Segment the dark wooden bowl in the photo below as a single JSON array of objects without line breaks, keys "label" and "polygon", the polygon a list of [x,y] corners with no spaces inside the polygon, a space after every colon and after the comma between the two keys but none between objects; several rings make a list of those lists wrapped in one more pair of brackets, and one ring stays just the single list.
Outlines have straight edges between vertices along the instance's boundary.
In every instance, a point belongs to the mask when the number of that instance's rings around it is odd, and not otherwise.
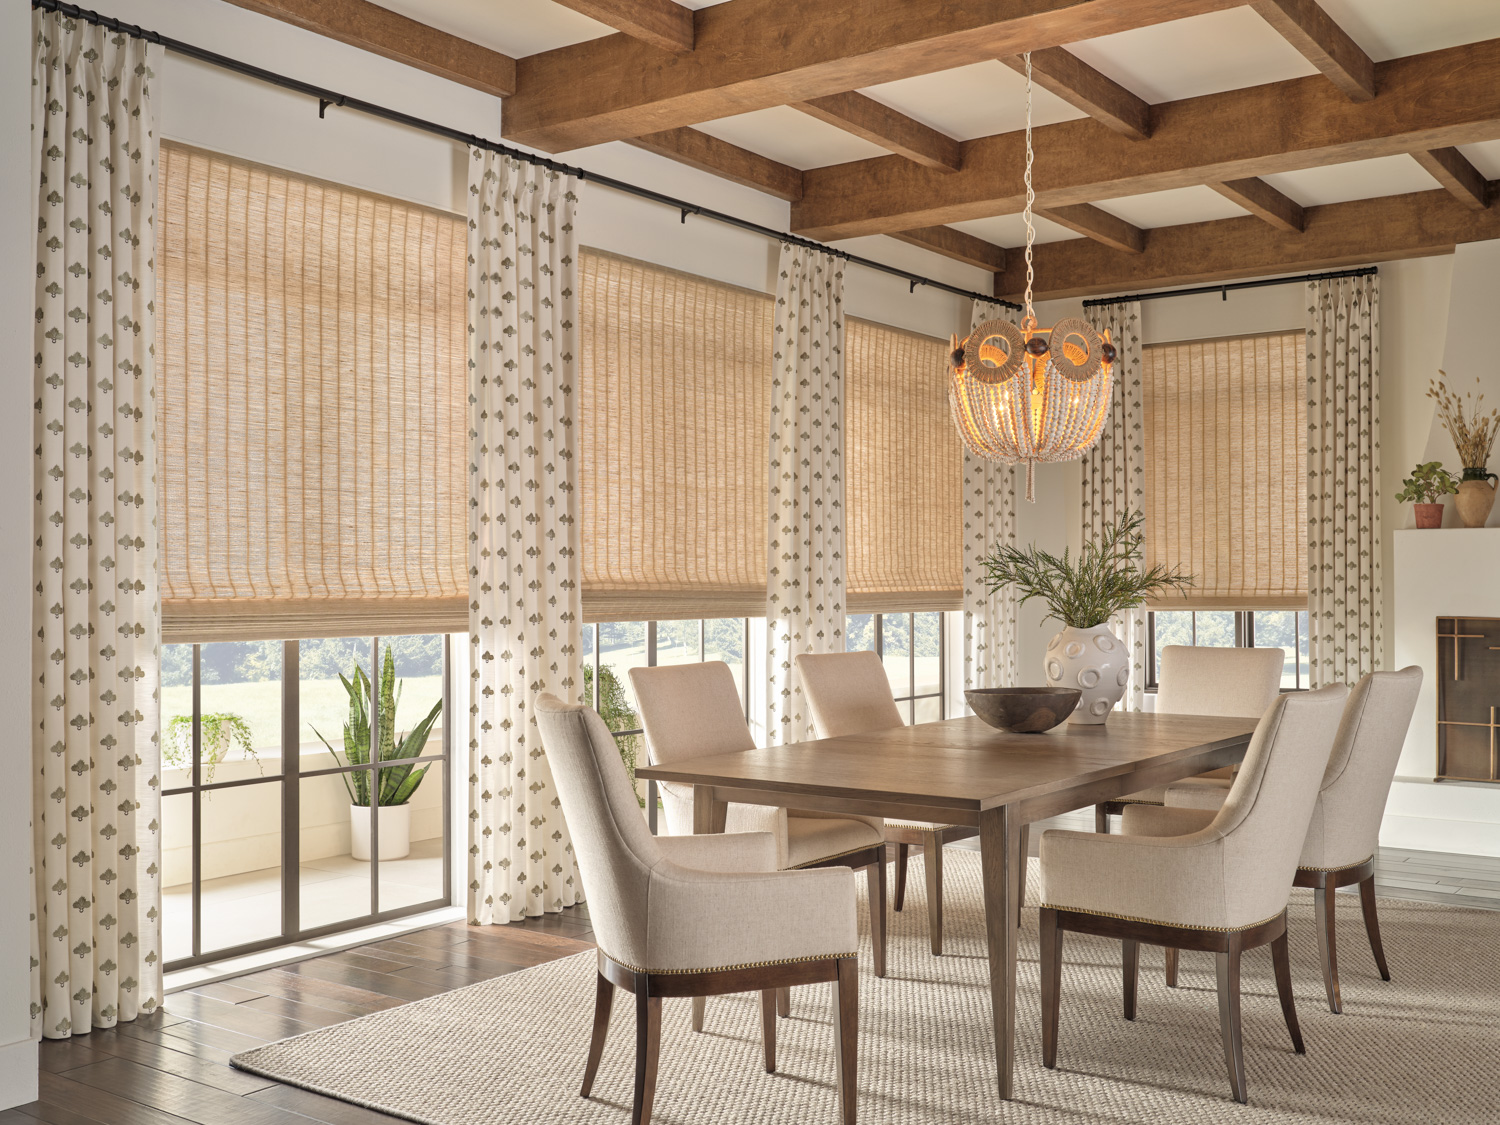
[{"label": "dark wooden bowl", "polygon": [[999,730],[1020,733],[1041,733],[1053,728],[1068,718],[1079,702],[1081,691],[1073,688],[1051,687],[1015,687],[965,690],[965,697],[976,715],[987,724]]}]

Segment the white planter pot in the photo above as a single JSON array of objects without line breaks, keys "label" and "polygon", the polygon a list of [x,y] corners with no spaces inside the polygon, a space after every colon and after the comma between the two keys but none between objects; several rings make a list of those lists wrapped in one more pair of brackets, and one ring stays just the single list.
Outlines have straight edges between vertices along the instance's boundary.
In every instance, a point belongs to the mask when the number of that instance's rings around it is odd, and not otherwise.
[{"label": "white planter pot", "polygon": [[1103,724],[1111,710],[1123,695],[1129,680],[1130,666],[1125,646],[1116,637],[1106,623],[1086,629],[1065,628],[1051,640],[1044,664],[1048,682],[1051,686],[1078,688],[1083,694],[1069,721],[1074,724]]},{"label": "white planter pot", "polygon": [[[379,860],[384,861],[405,858],[410,852],[410,804],[378,807],[379,825]],[[351,837],[351,854],[353,859],[368,861],[371,857],[370,839],[371,833],[370,808],[351,804],[350,809]]]}]

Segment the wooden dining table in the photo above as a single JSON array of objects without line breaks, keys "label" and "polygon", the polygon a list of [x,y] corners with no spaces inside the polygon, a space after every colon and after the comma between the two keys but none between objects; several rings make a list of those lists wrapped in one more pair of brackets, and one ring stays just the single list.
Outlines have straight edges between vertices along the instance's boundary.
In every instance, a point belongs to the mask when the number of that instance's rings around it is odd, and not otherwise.
[{"label": "wooden dining table", "polygon": [[1252,719],[1116,712],[1102,725],[1066,724],[1040,735],[996,731],[974,716],[639,767],[639,778],[694,786],[694,832],[723,832],[729,801],[970,826],[979,828],[998,1088],[1002,1099],[1013,1096],[1018,893],[1025,875],[1021,828],[1033,822],[1241,761],[1256,723]]}]

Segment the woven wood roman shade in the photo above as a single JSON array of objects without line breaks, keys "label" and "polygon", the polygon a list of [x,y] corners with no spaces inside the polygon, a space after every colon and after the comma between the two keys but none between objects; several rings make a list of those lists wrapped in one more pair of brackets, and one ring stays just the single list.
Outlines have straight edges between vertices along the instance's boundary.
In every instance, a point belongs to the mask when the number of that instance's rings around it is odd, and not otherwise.
[{"label": "woven wood roman shade", "polygon": [[585,250],[580,257],[579,331],[580,351],[579,470],[584,619],[591,621],[763,616],[766,602],[767,484],[773,300],[770,296],[599,251]]},{"label": "woven wood roman shade", "polygon": [[848,317],[845,336],[845,456],[849,608],[851,612],[960,609],[962,602],[962,447],[950,417],[946,388],[948,344],[941,340]]},{"label": "woven wood roman shade", "polygon": [[193,641],[461,631],[467,629],[466,504],[466,228],[460,217],[183,146],[163,143],[159,170],[157,339],[162,618],[165,641]]},{"label": "woven wood roman shade", "polygon": [[1301,331],[1223,339],[1146,346],[1144,364],[1146,562],[1176,565],[1196,577],[1196,585],[1183,596],[1165,599],[1153,608],[1307,608],[1305,336]]}]

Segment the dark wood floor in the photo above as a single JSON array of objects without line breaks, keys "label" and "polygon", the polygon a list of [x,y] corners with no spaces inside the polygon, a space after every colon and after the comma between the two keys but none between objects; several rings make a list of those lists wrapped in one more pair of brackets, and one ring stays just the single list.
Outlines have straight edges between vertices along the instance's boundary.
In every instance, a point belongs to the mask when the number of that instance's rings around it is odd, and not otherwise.
[{"label": "dark wood floor", "polygon": [[[41,1100],[0,1114],[0,1125],[187,1125],[305,1125],[309,1121],[346,1125],[392,1122],[394,1118],[234,1070],[227,1064],[232,1053],[592,948],[592,932],[586,906],[500,928],[455,923],[170,995],[162,1013],[108,1030],[41,1044]],[[1500,909],[1500,859],[1382,850],[1377,873],[1379,894]]]}]

